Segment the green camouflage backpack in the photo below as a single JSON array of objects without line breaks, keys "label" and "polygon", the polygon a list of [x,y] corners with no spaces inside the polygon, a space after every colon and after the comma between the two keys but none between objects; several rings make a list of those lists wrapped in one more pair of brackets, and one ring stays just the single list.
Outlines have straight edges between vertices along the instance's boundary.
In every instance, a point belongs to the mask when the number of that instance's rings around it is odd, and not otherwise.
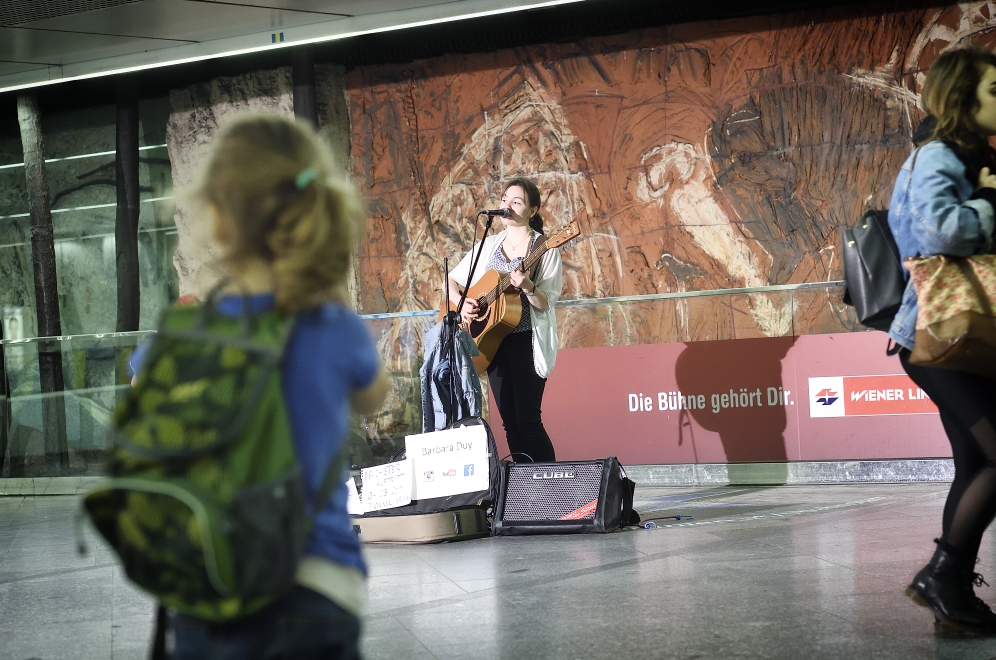
[{"label": "green camouflage backpack", "polygon": [[[207,620],[222,621],[255,611],[289,589],[312,522],[305,511],[305,494],[281,391],[279,367],[291,320],[272,311],[230,319],[216,314],[211,305],[174,307],[166,313],[135,386],[116,408],[113,423],[109,482],[85,495],[84,508],[97,529],[117,552],[129,577],[168,608]],[[332,462],[317,497],[314,511],[320,511],[341,479],[342,454]]]}]

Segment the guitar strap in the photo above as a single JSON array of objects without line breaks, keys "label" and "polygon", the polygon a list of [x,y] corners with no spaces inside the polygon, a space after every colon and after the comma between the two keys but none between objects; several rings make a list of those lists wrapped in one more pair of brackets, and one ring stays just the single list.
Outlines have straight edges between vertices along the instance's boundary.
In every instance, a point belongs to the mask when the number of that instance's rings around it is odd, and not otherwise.
[{"label": "guitar strap", "polygon": [[[547,239],[546,235],[541,234],[535,242],[527,255],[537,251],[545,243]],[[529,279],[535,283],[537,277],[541,266],[541,259],[535,265]]]}]

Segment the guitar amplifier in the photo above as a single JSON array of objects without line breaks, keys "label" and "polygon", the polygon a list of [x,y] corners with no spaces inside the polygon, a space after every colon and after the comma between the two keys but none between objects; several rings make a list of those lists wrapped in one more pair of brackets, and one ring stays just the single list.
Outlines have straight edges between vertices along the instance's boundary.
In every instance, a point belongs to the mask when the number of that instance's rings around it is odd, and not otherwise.
[{"label": "guitar amplifier", "polygon": [[505,463],[502,475],[501,490],[493,521],[493,533],[497,535],[511,535],[610,532],[625,524],[637,522],[638,518],[632,510],[635,483],[627,478],[623,469],[614,456],[599,460],[587,461],[538,463]]}]

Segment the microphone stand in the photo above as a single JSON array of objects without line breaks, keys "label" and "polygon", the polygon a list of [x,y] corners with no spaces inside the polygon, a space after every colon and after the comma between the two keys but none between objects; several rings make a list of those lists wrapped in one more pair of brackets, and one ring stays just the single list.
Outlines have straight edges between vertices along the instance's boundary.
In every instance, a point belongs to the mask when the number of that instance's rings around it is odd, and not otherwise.
[{"label": "microphone stand", "polygon": [[[456,349],[455,344],[461,318],[460,311],[467,297],[476,268],[483,251],[484,240],[487,236],[493,224],[494,216],[488,215],[482,239],[473,258],[467,280],[455,311],[449,310],[444,318],[443,338],[444,344],[443,354],[450,364],[449,381],[449,391],[450,405],[447,413],[446,426],[448,428],[457,421],[457,390],[460,378],[457,372]],[[450,304],[448,260],[444,259],[444,282],[447,310]],[[476,243],[476,221],[474,241]],[[485,213],[481,211],[478,216]]]}]

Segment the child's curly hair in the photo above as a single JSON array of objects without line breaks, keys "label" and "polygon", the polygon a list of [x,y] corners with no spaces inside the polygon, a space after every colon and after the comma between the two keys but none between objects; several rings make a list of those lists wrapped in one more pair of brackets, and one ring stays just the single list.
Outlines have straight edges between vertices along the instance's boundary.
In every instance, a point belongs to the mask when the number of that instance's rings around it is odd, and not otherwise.
[{"label": "child's curly hair", "polygon": [[354,248],[363,231],[364,213],[360,199],[351,185],[332,177],[332,154],[313,129],[303,123],[268,114],[247,114],[233,120],[218,134],[194,195],[215,208],[234,228],[223,259],[228,263],[237,263],[248,256],[267,260],[273,267],[276,304],[285,313],[318,306],[329,300],[333,291],[345,282]]}]

